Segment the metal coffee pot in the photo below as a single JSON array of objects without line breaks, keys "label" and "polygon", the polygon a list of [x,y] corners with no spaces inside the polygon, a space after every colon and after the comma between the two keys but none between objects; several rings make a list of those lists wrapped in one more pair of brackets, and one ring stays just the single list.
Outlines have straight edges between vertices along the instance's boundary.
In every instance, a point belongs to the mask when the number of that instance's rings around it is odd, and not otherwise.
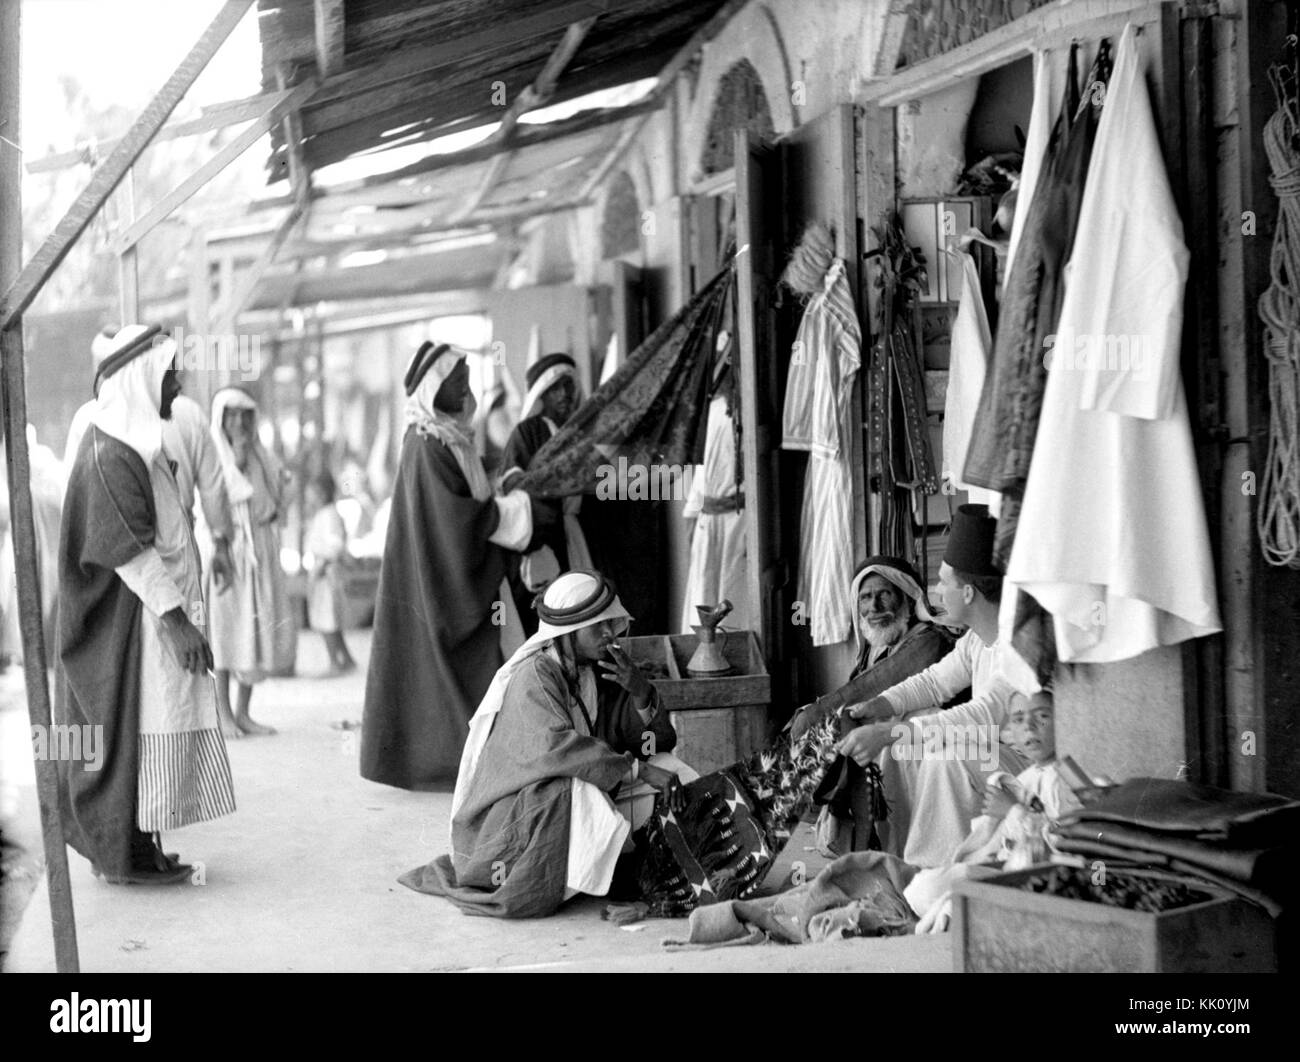
[{"label": "metal coffee pot", "polygon": [[701,625],[691,625],[699,644],[686,667],[688,674],[705,677],[714,677],[726,674],[734,670],[723,652],[728,632],[718,630],[720,623],[734,608],[730,600],[724,600],[716,606],[696,605]]}]

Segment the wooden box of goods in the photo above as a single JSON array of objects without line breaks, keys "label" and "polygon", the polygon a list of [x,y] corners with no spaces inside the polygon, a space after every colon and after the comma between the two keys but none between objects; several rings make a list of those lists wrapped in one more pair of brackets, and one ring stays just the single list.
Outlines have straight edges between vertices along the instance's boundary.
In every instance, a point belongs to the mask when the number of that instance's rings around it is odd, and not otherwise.
[{"label": "wooden box of goods", "polygon": [[639,636],[622,639],[621,644],[632,659],[645,670],[658,691],[670,715],[679,740],[673,754],[703,774],[735,762],[762,748],[768,739],[771,684],[756,635],[751,631],[719,631],[719,644],[731,671],[716,677],[692,676],[686,668],[699,644],[696,634]]},{"label": "wooden box of goods", "polygon": [[1048,863],[958,883],[954,890],[951,928],[954,966],[958,972],[1276,972],[1277,955],[1273,924],[1264,911],[1223,889],[1159,871],[1110,868],[1099,862],[1081,867]]}]

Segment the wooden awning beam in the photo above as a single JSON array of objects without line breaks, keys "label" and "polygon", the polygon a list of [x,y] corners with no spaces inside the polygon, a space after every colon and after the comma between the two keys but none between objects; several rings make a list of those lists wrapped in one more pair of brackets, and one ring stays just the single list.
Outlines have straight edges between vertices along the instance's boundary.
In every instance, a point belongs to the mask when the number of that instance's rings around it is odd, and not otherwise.
[{"label": "wooden awning beam", "polygon": [[486,146],[507,148],[493,157],[486,173],[476,188],[451,218],[451,224],[458,224],[471,215],[485,200],[506,170],[513,155],[508,146],[513,137],[516,125],[524,114],[545,104],[555,92],[559,78],[580,47],[582,42],[596,21],[594,16],[568,26],[560,43],[551,54],[535,80],[510,101],[498,127],[487,139]]},{"label": "wooden awning beam", "polygon": [[538,15],[510,19],[504,24],[468,33],[453,40],[412,51],[403,50],[389,59],[354,68],[325,80],[315,100],[319,105],[347,98],[445,66],[502,50],[510,46],[535,40],[572,23],[607,12],[612,6],[600,0],[582,0],[576,2],[550,8]]},{"label": "wooden awning beam", "polygon": [[316,83],[308,81],[283,94],[234,139],[206,161],[199,168],[130,225],[111,242],[110,251],[120,255],[134,246],[158,224],[194,195],[268,132],[270,128],[311,95]]},{"label": "wooden awning beam", "polygon": [[345,21],[344,0],[314,0],[315,38],[317,69],[319,78],[327,78],[342,72],[343,65]]},{"label": "wooden awning beam", "polygon": [[[154,137],[153,144],[199,134],[234,125],[256,118],[281,99],[286,93],[260,93],[255,95],[203,107],[198,118],[166,124]],[[26,172],[33,175],[54,172],[94,162],[95,158],[113,149],[121,138],[113,138],[104,141],[87,143],[67,151],[49,154],[26,164]]]},{"label": "wooden awning beam", "polygon": [[132,166],[151,142],[184,95],[252,5],[253,0],[226,0],[219,12],[175,71],[100,167],[60,221],[0,300],[0,330],[7,330],[28,307]]},{"label": "wooden awning beam", "polygon": [[274,262],[285,243],[304,217],[305,207],[303,203],[295,203],[289,210],[258,257],[240,279],[237,287],[232,291],[226,304],[219,306],[213,316],[219,325],[218,331],[233,332],[239,316],[251,301],[261,281]]}]

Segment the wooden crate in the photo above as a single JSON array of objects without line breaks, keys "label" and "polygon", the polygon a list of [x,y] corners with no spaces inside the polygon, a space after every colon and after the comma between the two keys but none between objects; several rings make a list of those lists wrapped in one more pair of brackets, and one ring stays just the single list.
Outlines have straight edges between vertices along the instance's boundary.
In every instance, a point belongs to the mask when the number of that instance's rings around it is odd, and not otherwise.
[{"label": "wooden crate", "polygon": [[634,661],[648,669],[679,737],[675,755],[703,774],[728,765],[761,748],[768,740],[771,683],[755,633],[749,631],[730,632],[722,651],[734,670],[728,675],[709,678],[688,675],[686,667],[698,644],[696,634],[644,636],[623,639],[622,645]]},{"label": "wooden crate", "polygon": [[[1271,920],[1259,909],[1222,889],[1196,883],[1193,887],[1212,896],[1209,901],[1164,912],[1150,913],[1026,891],[1016,887],[1032,876],[1053,869],[1049,863],[1022,870],[958,883],[954,890],[952,932],[954,968],[959,972],[1276,972],[1276,944]],[[1180,880],[1155,871],[1125,869],[1113,873],[1164,880]]]}]

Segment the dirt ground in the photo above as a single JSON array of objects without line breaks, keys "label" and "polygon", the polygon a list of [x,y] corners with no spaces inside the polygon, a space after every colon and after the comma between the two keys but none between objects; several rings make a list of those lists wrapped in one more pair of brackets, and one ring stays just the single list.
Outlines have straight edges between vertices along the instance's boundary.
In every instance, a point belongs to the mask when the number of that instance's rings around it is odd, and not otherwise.
[{"label": "dirt ground", "polygon": [[[953,966],[947,935],[795,946],[768,945],[697,951],[668,950],[662,940],[685,937],[686,921],[654,920],[621,929],[601,919],[601,901],[582,898],[549,919],[514,922],[468,917],[441,899],[415,893],[398,884],[398,875],[446,850],[451,794],[405,792],[365,781],[356,773],[368,631],[348,635],[362,668],[353,677],[321,679],[326,660],[318,637],[308,632],[300,638],[299,678],[270,680],[254,693],[253,717],[279,728],[276,736],[235,741],[230,748],[239,811],[234,815],[163,836],[166,848],[198,868],[196,885],[177,887],[111,886],[93,878],[87,861],[70,853],[81,967],[85,971],[770,971],[948,971]],[[21,669],[12,667],[0,680],[0,762],[5,860],[3,941],[6,971],[47,971],[55,966]],[[819,867],[806,826],[792,840],[768,882],[787,877],[795,859]]]}]

